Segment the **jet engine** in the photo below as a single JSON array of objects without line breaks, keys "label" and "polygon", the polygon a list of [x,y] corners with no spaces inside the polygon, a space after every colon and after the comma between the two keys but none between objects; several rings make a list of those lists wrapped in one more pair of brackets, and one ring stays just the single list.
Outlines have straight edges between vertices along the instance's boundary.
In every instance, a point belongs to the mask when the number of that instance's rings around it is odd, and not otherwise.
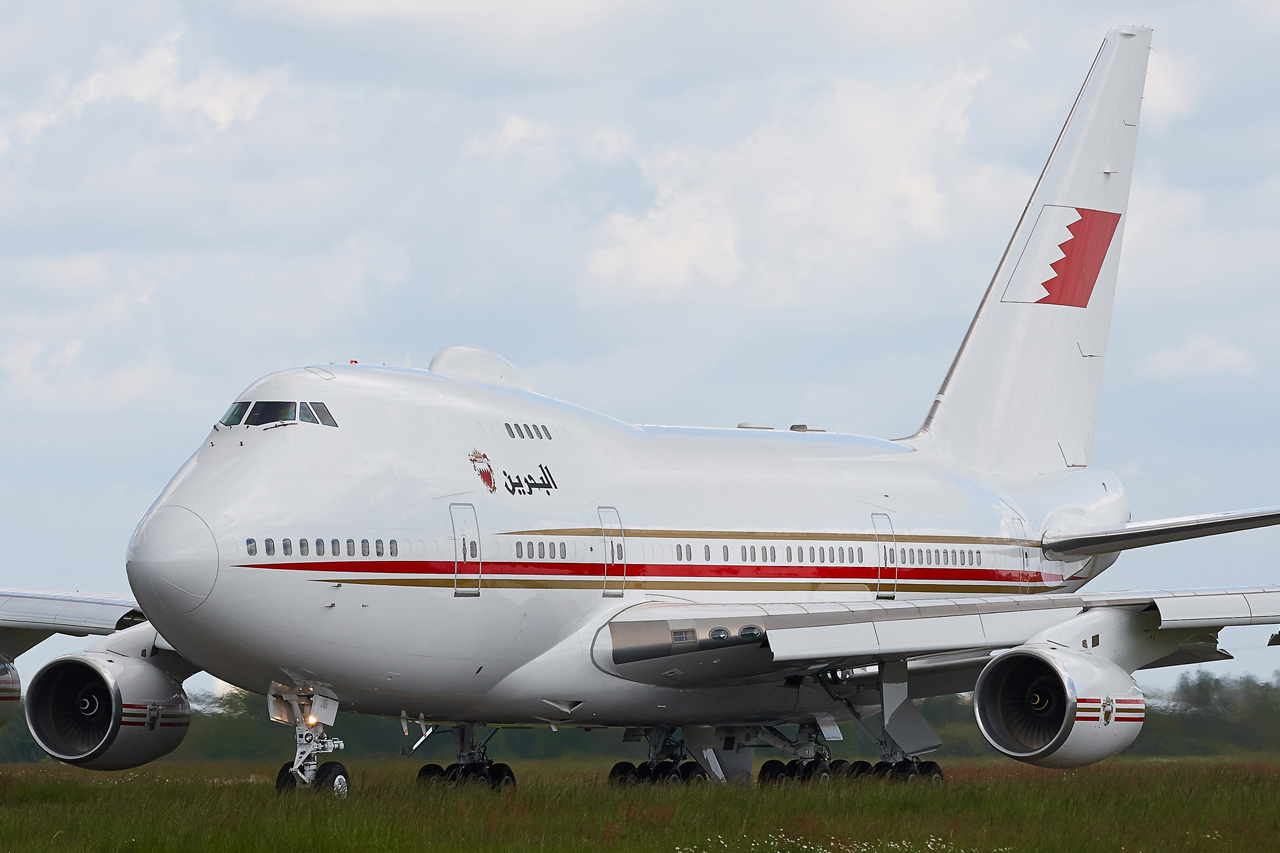
[{"label": "jet engine", "polygon": [[145,660],[102,651],[88,651],[56,658],[35,674],[28,687],[25,709],[29,730],[41,749],[63,762],[94,770],[117,770],[137,767],[171,752],[183,741],[190,723],[190,705],[180,683],[164,671]]},{"label": "jet engine", "polygon": [[0,654],[0,727],[13,717],[18,708],[21,695],[21,688],[19,676],[13,661]]},{"label": "jet engine", "polygon": [[1104,657],[1024,645],[1001,655],[986,665],[975,684],[974,709],[980,730],[990,744],[1007,756],[1036,766],[1063,768],[1083,766],[1116,754],[1132,743],[1140,731],[1145,713],[1145,702],[1140,689],[1128,673]]}]

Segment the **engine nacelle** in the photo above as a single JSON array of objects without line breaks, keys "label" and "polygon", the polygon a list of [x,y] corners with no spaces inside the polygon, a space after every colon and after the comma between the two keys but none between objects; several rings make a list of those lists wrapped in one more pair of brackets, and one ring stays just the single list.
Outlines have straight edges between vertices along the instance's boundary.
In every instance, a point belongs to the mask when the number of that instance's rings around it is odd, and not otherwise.
[{"label": "engine nacelle", "polygon": [[1102,657],[1024,645],[999,656],[985,667],[975,685],[974,706],[978,724],[988,743],[1007,756],[1037,766],[1063,768],[1083,766],[1116,754],[1132,743],[1140,731],[1146,711],[1142,691],[1127,672]]},{"label": "engine nacelle", "polygon": [[2,726],[12,718],[17,711],[20,703],[21,693],[21,684],[14,662],[0,654],[0,726]]},{"label": "engine nacelle", "polygon": [[36,673],[29,684],[25,708],[30,733],[42,749],[63,762],[94,770],[119,770],[139,766],[171,752],[183,741],[190,723],[190,705],[180,683],[164,671],[146,661],[109,652],[89,651],[56,658]]}]

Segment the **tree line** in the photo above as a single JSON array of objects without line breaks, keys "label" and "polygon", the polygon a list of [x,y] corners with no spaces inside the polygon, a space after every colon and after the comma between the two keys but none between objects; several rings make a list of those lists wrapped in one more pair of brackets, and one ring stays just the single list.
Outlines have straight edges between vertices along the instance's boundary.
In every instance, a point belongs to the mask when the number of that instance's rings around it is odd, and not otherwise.
[{"label": "tree line", "polygon": [[[1250,676],[1220,678],[1202,670],[1184,673],[1172,691],[1149,694],[1145,724],[1139,737],[1123,754],[1141,756],[1280,755],[1280,673],[1269,683]],[[292,738],[288,728],[268,721],[264,698],[236,690],[218,697],[197,696],[188,735],[181,746],[163,761],[235,759],[284,760],[292,756]],[[643,744],[622,742],[617,729],[502,729],[495,732],[489,749],[505,761],[603,756],[642,759],[646,754]],[[974,720],[971,697],[964,694],[921,700],[920,709],[945,743],[935,757],[994,757],[998,755],[981,736]],[[416,722],[410,723],[410,735],[403,735],[398,720],[340,713],[332,730],[345,741],[344,759],[399,756],[401,747],[413,744],[419,734]],[[21,713],[0,729],[0,763],[50,761],[31,738]],[[844,725],[845,740],[831,745],[835,757],[875,759],[873,746],[853,725]],[[433,735],[414,756],[415,761],[451,761],[453,742],[446,732]]]}]

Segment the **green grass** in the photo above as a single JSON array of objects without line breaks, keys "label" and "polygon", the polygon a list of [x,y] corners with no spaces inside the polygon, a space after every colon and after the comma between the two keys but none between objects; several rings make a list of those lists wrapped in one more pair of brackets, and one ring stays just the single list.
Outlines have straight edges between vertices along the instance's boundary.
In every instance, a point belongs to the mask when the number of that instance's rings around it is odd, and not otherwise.
[{"label": "green grass", "polygon": [[947,783],[933,787],[875,781],[770,789],[721,786],[614,789],[602,783],[609,762],[517,762],[520,789],[508,796],[477,789],[418,788],[413,782],[416,762],[352,761],[353,790],[345,802],[308,792],[279,797],[272,786],[278,762],[169,763],[118,774],[91,773],[48,763],[0,766],[0,851],[238,850],[355,851],[489,850],[500,851],[781,851],[1097,851],[1262,850],[1280,848],[1280,764],[1223,760],[1116,760],[1074,772],[1043,771],[1010,763],[949,761]]}]

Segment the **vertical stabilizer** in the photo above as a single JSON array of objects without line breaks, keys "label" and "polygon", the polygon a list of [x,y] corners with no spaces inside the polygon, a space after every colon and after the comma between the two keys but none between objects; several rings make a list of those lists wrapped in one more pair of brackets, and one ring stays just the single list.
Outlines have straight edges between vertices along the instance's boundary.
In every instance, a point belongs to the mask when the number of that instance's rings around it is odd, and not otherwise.
[{"label": "vertical stabilizer", "polygon": [[1107,35],[950,370],[917,438],[930,441],[938,452],[988,473],[1036,474],[1089,465],[1128,200],[1151,34],[1151,29],[1117,27]]}]

